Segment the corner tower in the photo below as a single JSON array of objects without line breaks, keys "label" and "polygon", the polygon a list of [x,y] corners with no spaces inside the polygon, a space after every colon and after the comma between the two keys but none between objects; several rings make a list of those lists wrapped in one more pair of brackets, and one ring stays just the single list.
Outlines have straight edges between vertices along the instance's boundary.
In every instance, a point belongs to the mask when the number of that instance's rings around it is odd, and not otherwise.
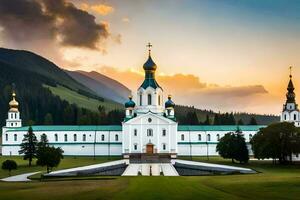
[{"label": "corner tower", "polygon": [[152,59],[151,54],[151,48],[152,46],[149,42],[147,46],[148,48],[148,58],[143,67],[145,74],[145,78],[142,84],[139,88],[137,92],[137,114],[140,114],[149,112],[149,111],[154,113],[163,115],[164,111],[163,104],[163,89],[160,87],[155,78],[155,74],[157,67],[157,66]]},{"label": "corner tower", "polygon": [[290,67],[290,73],[289,78],[290,78],[287,89],[286,98],[286,102],[283,106],[283,108],[281,116],[281,121],[294,122],[295,124],[295,126],[300,126],[298,104],[296,103],[294,89],[295,89],[294,86],[292,79],[292,72],[291,74],[292,67]]},{"label": "corner tower", "polygon": [[9,128],[21,127],[22,125],[22,121],[20,117],[20,113],[18,107],[19,107],[19,103],[16,100],[16,95],[15,90],[13,90],[12,95],[12,99],[9,103],[9,106],[10,108],[8,112],[8,117],[6,121],[6,127]]}]

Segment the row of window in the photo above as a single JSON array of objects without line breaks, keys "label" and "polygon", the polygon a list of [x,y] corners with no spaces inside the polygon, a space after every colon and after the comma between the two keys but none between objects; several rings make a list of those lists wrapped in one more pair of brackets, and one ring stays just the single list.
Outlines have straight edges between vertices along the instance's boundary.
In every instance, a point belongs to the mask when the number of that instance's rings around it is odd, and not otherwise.
[{"label": "row of window", "polygon": [[[153,95],[149,94],[147,96],[147,105],[152,105],[152,96]],[[161,97],[162,96],[158,95],[158,104],[160,107],[161,103]],[[141,93],[140,95],[140,99],[139,103],[140,101],[140,106],[144,105],[142,103],[142,99],[143,95]]]},{"label": "row of window", "polygon": [[[211,141],[211,135],[209,134],[207,134],[207,141]],[[202,139],[202,138],[201,134],[198,134],[198,141],[201,141]],[[184,141],[185,140],[185,136],[183,133],[181,136],[181,140]],[[216,136],[218,142],[220,139],[220,135],[218,134]],[[252,138],[252,134],[249,134],[249,140],[253,139]]]},{"label": "row of window", "polygon": [[[147,132],[147,136],[153,136],[153,131],[152,129],[148,129]],[[64,141],[67,142],[68,140],[68,136],[66,133],[64,136]],[[207,134],[207,141],[211,141],[211,135],[209,134]],[[77,134],[74,134],[73,137],[73,141],[77,141]],[[82,141],[86,141],[86,134],[83,134],[82,137]],[[56,143],[58,140],[58,134],[55,134],[54,136]],[[202,139],[202,138],[201,134],[198,134],[198,141],[201,141]],[[115,141],[119,141],[119,137],[116,133],[115,137]],[[185,140],[185,136],[183,133],[181,136],[181,140],[183,141]],[[101,141],[104,141],[105,139],[105,135],[101,135]],[[165,128],[162,132],[162,135],[164,136],[166,135],[166,131]],[[14,134],[14,141],[17,141],[17,134]],[[218,141],[220,140],[220,136],[218,133],[216,136]],[[5,140],[8,141],[8,134],[5,134]],[[253,139],[252,138],[252,134],[249,134],[249,140]],[[137,136],[137,131],[135,128],[134,133],[134,135]]]},{"label": "row of window", "polygon": [[10,113],[10,119],[17,119],[17,113]]},{"label": "row of window", "polygon": [[[153,136],[153,129],[147,129],[147,136]],[[162,131],[162,136],[166,136],[166,131],[164,128]],[[137,136],[137,129],[134,129],[134,136]]]},{"label": "row of window", "polygon": [[[68,136],[66,133],[64,136],[64,141],[67,142],[68,140]],[[73,137],[73,141],[77,141],[77,134],[74,134]],[[86,141],[86,134],[83,134],[82,137],[82,141]],[[58,134],[55,134],[54,137],[54,138],[57,143],[58,139]],[[116,133],[115,137],[115,141],[119,141],[119,137]],[[101,135],[101,141],[104,141],[105,139],[105,135]],[[17,141],[17,134],[14,134],[14,141]],[[8,134],[5,134],[5,140],[8,141]]]},{"label": "row of window", "polygon": [[[294,114],[293,116],[293,120],[297,120],[297,114]],[[289,115],[285,114],[284,116],[284,120],[287,120],[287,116]]]}]

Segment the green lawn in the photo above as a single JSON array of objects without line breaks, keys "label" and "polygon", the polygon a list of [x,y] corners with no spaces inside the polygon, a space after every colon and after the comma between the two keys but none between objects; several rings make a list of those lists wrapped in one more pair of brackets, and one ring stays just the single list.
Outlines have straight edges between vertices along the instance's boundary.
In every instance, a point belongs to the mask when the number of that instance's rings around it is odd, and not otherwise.
[{"label": "green lawn", "polygon": [[108,100],[104,100],[104,102],[97,100],[98,99],[89,98],[76,92],[62,86],[58,85],[56,86],[58,87],[53,87],[46,85],[44,85],[44,87],[49,88],[53,94],[59,96],[60,98],[65,100],[72,104],[74,103],[80,107],[95,111],[98,111],[99,104],[105,107],[107,111],[110,111],[116,109],[123,109],[123,107],[122,105]]},{"label": "green lawn", "polygon": [[[97,199],[128,199],[132,200],[161,199],[228,199],[232,200],[239,199],[300,199],[300,165],[282,166],[274,166],[268,161],[262,162],[256,161],[252,161],[244,167],[250,167],[261,172],[257,174],[245,175],[209,176],[177,177],[114,177],[114,179],[82,180],[71,180],[43,182],[35,181],[28,183],[8,183],[0,182],[0,199],[10,200],[37,199],[52,199],[59,200],[78,199],[82,200]],[[83,164],[94,163],[92,158],[77,157],[77,159],[67,158],[63,162],[61,167]],[[230,164],[230,161],[221,159],[218,157],[211,157],[209,161],[213,163]],[[206,158],[194,157],[193,160],[206,161]],[[106,158],[98,158],[98,161],[104,161]]]}]

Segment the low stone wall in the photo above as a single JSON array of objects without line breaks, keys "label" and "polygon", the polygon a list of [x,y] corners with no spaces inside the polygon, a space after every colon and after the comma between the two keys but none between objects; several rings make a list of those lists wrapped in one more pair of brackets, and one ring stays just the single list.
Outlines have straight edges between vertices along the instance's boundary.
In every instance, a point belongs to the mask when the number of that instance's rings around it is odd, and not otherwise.
[{"label": "low stone wall", "polygon": [[178,173],[182,176],[190,176],[209,175],[221,175],[236,174],[255,173],[254,171],[250,171],[248,172],[241,170],[224,168],[220,167],[209,167],[205,166],[193,165],[186,164],[175,162],[174,166]]},{"label": "low stone wall", "polygon": [[115,176],[121,176],[125,170],[127,166],[126,162],[122,164],[120,164],[102,167],[94,168],[92,169],[76,170],[69,172],[65,172],[53,174],[46,174],[43,176],[48,177],[62,177],[69,176],[67,177],[74,176],[85,176],[96,175]]}]

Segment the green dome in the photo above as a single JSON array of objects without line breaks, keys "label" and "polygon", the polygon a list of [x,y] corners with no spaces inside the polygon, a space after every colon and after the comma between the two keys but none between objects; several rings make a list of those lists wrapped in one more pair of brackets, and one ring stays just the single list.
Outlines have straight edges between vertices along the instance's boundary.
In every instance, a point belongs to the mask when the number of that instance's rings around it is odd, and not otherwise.
[{"label": "green dome", "polygon": [[150,70],[156,70],[157,68],[156,64],[155,64],[150,55],[149,55],[148,59],[143,66],[143,69],[147,71]]},{"label": "green dome", "polygon": [[175,103],[171,100],[171,96],[169,94],[168,99],[165,103],[165,108],[174,108],[175,107]]},{"label": "green dome", "polygon": [[128,100],[125,104],[125,108],[134,108],[135,106],[135,102],[133,101],[131,95],[129,98],[129,102]]}]

